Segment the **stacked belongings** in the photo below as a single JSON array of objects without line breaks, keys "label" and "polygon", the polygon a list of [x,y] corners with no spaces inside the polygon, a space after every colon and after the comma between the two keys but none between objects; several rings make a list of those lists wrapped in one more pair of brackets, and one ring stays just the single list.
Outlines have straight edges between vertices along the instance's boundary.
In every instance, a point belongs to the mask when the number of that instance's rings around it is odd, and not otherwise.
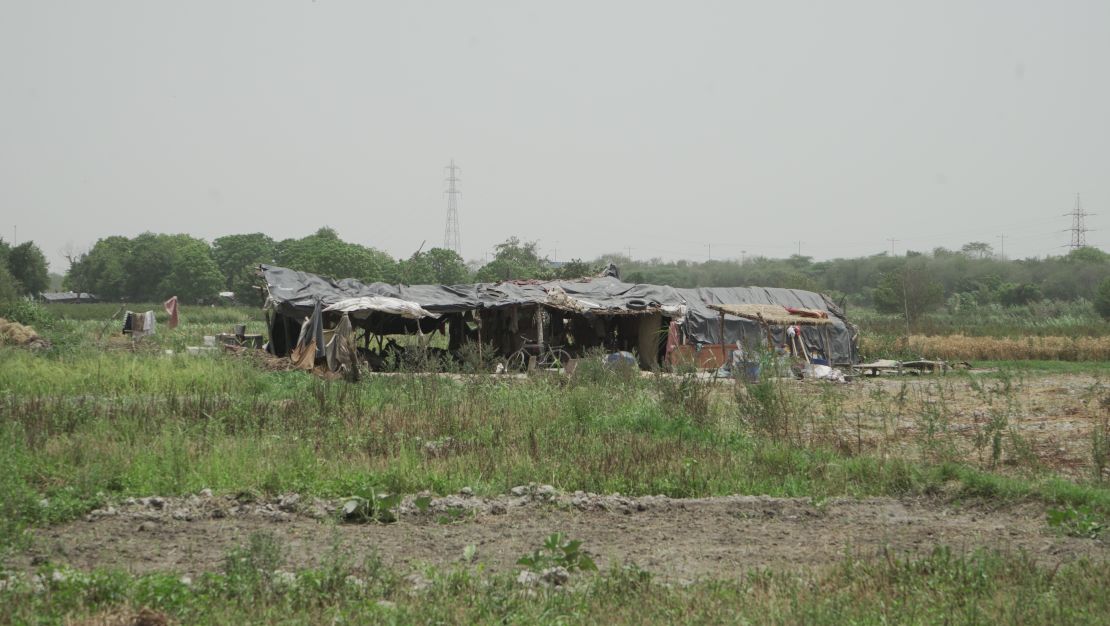
[{"label": "stacked belongings", "polygon": [[130,311],[126,311],[122,333],[130,335],[132,339],[139,339],[146,336],[155,334],[155,316],[153,310],[142,313],[135,313]]}]

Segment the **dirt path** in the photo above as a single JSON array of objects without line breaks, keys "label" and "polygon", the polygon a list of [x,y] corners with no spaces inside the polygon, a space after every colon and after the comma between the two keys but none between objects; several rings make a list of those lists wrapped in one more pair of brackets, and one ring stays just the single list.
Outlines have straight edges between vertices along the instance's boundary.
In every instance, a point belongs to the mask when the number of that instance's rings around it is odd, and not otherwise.
[{"label": "dirt path", "polygon": [[[678,500],[666,498],[555,494],[540,487],[493,499],[462,496],[436,498],[428,511],[418,511],[410,497],[399,508],[399,521],[391,524],[335,524],[330,512],[338,504],[289,496],[269,502],[242,504],[230,498],[196,496],[180,499],[145,499],[94,513],[82,521],[36,530],[34,548],[16,559],[25,568],[44,559],[84,569],[111,567],[137,572],[172,571],[191,574],[218,569],[227,550],[243,544],[254,531],[269,531],[279,538],[288,551],[288,569],[319,565],[338,540],[343,553],[356,564],[376,550],[387,564],[407,572],[425,564],[448,565],[461,559],[465,546],[474,544],[479,559],[496,571],[513,570],[516,559],[542,544],[543,538],[557,530],[579,540],[602,568],[614,562],[635,564],[668,580],[683,581],[704,577],[731,577],[753,567],[804,568],[836,564],[848,554],[867,558],[889,550],[897,554],[926,552],[941,544],[962,552],[982,548],[1024,551],[1043,563],[1053,564],[1081,557],[1110,560],[1110,544],[1058,535],[1046,526],[1043,508],[1030,504],[990,510],[981,506],[960,506],[935,500],[902,501],[891,499],[833,500],[817,507],[808,500],[741,496]],[[441,523],[450,510],[460,521]]]}]

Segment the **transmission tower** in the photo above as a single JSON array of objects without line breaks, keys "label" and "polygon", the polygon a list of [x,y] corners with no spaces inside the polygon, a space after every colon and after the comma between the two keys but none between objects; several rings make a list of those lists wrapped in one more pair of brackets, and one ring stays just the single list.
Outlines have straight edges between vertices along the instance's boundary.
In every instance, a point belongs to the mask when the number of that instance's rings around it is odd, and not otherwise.
[{"label": "transmission tower", "polygon": [[1069,246],[1072,249],[1078,249],[1086,246],[1086,235],[1088,230],[1085,225],[1085,218],[1094,214],[1086,212],[1082,207],[1079,194],[1077,192],[1075,209],[1071,212],[1064,215],[1072,217],[1072,227],[1068,230],[1071,234],[1071,238]]},{"label": "transmission tower", "polygon": [[460,192],[457,184],[461,181],[457,176],[459,169],[452,159],[449,165],[445,169],[447,173],[447,187],[446,191],[447,197],[447,213],[444,237],[444,248],[455,252],[461,256],[461,249],[458,210],[458,196]]}]

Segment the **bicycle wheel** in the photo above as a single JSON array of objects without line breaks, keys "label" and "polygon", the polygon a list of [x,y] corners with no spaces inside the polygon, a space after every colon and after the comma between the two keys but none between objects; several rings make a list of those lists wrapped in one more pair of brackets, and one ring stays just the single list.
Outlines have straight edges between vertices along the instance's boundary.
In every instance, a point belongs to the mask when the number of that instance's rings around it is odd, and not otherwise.
[{"label": "bicycle wheel", "polygon": [[557,348],[555,348],[548,351],[544,356],[543,367],[560,369],[564,368],[571,357],[567,351]]},{"label": "bicycle wheel", "polygon": [[507,372],[522,372],[526,369],[529,355],[523,350],[519,350],[511,355],[506,359],[505,367]]}]

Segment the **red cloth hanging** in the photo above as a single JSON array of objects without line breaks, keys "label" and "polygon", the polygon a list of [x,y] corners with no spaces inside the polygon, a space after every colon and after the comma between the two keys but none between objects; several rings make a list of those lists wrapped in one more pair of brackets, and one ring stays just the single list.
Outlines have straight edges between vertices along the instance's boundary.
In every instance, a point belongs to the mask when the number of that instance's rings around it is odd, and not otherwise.
[{"label": "red cloth hanging", "polygon": [[669,355],[679,344],[679,334],[677,322],[671,321],[669,325],[665,351],[665,355]]},{"label": "red cloth hanging", "polygon": [[168,327],[172,329],[177,327],[179,321],[178,302],[177,296],[174,296],[163,303],[164,308],[169,317],[167,324]]}]

